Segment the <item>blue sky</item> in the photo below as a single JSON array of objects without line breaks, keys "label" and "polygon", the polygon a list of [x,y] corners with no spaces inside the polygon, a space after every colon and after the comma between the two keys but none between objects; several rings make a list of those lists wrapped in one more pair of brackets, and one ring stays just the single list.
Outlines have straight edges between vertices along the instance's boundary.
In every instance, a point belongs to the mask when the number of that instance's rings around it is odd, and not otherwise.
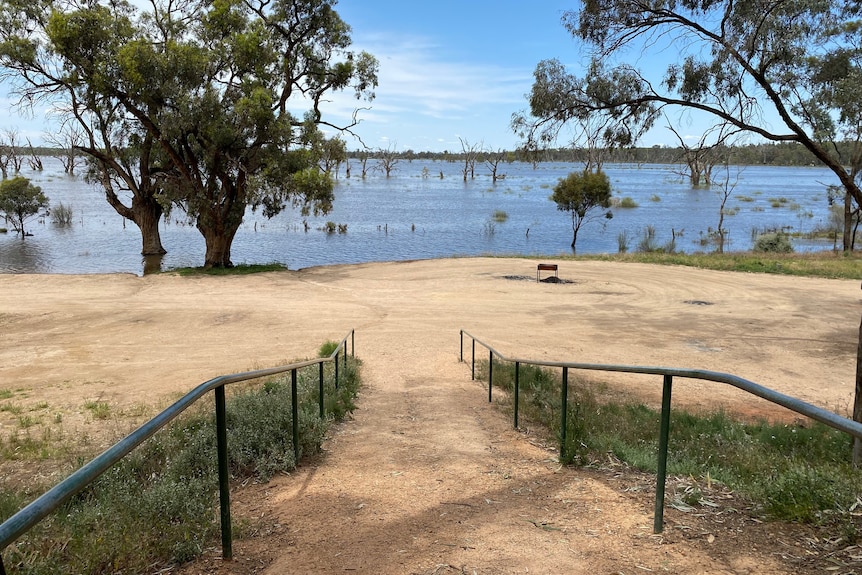
[{"label": "blue sky", "polygon": [[[509,127],[512,114],[527,108],[526,94],[530,91],[534,68],[541,59],[558,58],[572,71],[579,74],[587,57],[560,23],[563,11],[577,7],[577,1],[538,0],[528,3],[512,0],[436,0],[430,3],[406,0],[341,0],[335,8],[352,28],[353,48],[373,53],[379,61],[379,83],[373,103],[358,102],[348,93],[334,95],[324,108],[325,117],[337,124],[346,122],[356,105],[371,107],[360,112],[361,123],[355,131],[370,148],[386,148],[440,151],[461,149],[460,138],[486,149],[514,149],[520,143]],[[39,144],[47,125],[44,109],[35,110],[31,118],[21,117],[4,99],[0,103],[7,112],[0,129],[16,128],[20,135]],[[677,144],[667,130],[658,126],[640,144]],[[361,148],[360,142],[347,136],[349,149]]]},{"label": "blue sky", "polygon": [[362,114],[363,122],[357,130],[367,146],[436,151],[461,149],[460,138],[490,149],[514,149],[519,141],[509,127],[512,113],[525,109],[535,67],[541,59],[558,58],[565,63],[577,65],[582,59],[577,44],[560,23],[563,12],[574,7],[575,2],[494,0],[437,0],[431,3],[391,0],[341,0],[336,9],[352,28],[354,45],[375,55],[379,62],[379,85],[371,110]]}]

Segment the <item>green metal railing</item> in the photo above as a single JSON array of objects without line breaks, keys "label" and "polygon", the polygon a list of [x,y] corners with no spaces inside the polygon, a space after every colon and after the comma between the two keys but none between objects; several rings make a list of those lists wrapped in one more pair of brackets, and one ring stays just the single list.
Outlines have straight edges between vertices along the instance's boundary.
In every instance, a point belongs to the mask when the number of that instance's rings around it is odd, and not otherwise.
[{"label": "green metal railing", "polygon": [[[106,471],[209,392],[213,390],[215,401],[222,549],[223,559],[232,560],[232,550],[225,400],[225,386],[234,383],[291,372],[291,393],[294,455],[297,462],[299,458],[297,387],[297,371],[313,365],[319,365],[319,416],[324,418],[324,363],[334,363],[334,385],[338,389],[339,363],[343,359],[343,366],[347,368],[348,346],[349,339],[351,356],[355,357],[355,330],[351,330],[329,357],[322,358],[271,368],[216,377],[201,384],[119,442],[108,449],[41,496],[26,506],[0,525],[0,552],[64,503],[68,499],[81,491]],[[0,554],[0,575],[7,574]]]},{"label": "green metal railing", "polygon": [[501,361],[514,363],[514,426],[518,429],[519,387],[519,372],[521,364],[562,369],[561,400],[561,424],[560,455],[561,459],[565,457],[568,384],[568,370],[573,369],[655,375],[663,376],[662,406],[660,420],[654,524],[654,533],[662,533],[666,479],[672,386],[674,377],[696,379],[727,384],[856,437],[862,438],[862,424],[739,377],[724,373],[702,370],[606,364],[594,364],[570,362],[554,362],[506,357],[489,345],[461,329],[460,336],[460,361],[464,363],[464,338],[469,337],[472,341],[471,378],[475,380],[476,348],[477,343],[489,351],[488,387],[488,400],[492,402],[493,376],[493,365],[495,356]]}]

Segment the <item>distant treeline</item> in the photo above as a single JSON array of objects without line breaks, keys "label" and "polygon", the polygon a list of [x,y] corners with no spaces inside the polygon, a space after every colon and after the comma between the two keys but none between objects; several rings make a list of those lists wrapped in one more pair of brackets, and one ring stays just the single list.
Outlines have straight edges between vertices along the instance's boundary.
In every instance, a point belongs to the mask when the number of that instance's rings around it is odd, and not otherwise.
[{"label": "distant treeline", "polygon": [[[386,154],[393,154],[401,160],[429,160],[459,162],[471,154],[479,163],[500,158],[507,162],[519,161],[534,162],[586,162],[588,150],[580,148],[558,148],[531,152],[523,150],[505,151],[471,151],[416,152],[409,150],[398,152],[384,150],[352,151],[347,153],[350,158],[379,158]],[[817,166],[822,165],[803,145],[795,143],[765,143],[717,148],[710,153],[723,158],[727,157],[730,164],[741,165]],[[634,163],[671,164],[685,162],[686,150],[681,147],[654,146],[608,150],[602,151],[602,161],[608,163]],[[851,148],[855,143],[838,144],[843,157],[850,157]]]},{"label": "distant treeline", "polygon": [[[458,151],[431,152],[427,151],[417,152],[410,150],[395,152],[384,150],[348,151],[348,157],[355,159],[366,158],[379,158],[388,153],[402,160],[429,160],[459,162],[464,160],[469,153],[478,163],[491,160],[537,162],[586,162],[588,151],[581,148],[557,148],[530,152],[524,150],[504,151],[491,151],[485,150],[468,152]],[[822,165],[806,148],[796,143],[765,143],[715,149],[712,153],[729,159],[729,164],[738,165],[817,166]],[[609,150],[602,151],[602,160],[607,163],[632,163],[671,164],[684,162],[686,151],[681,147],[652,146]],[[66,154],[67,150],[45,147],[18,147],[18,152],[22,154],[43,156],[60,156]],[[855,143],[838,143],[838,149],[844,157],[851,157],[851,148]]]}]

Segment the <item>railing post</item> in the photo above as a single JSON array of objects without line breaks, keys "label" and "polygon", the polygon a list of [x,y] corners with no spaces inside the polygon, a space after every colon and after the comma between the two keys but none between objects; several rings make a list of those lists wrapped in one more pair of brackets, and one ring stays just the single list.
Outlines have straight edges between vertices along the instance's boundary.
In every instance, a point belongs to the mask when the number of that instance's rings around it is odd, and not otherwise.
[{"label": "railing post", "polygon": [[335,381],[334,386],[335,384],[335,389],[338,389],[339,385],[339,352],[336,352],[335,359],[334,379]]},{"label": "railing post", "polygon": [[345,347],[343,355],[343,366],[346,372],[347,369],[348,357],[348,351],[346,347],[346,343],[345,342]]},{"label": "railing post", "polygon": [[214,389],[215,399],[217,447],[217,459],[219,480],[220,512],[223,560],[232,560],[232,539],[231,528],[229,472],[227,446],[225,394],[224,384]]},{"label": "railing post", "polygon": [[493,351],[489,351],[489,377],[488,381],[489,389],[489,395],[488,393],[489,402],[492,402],[492,392],[493,370],[493,358],[494,354]]},{"label": "railing post", "polygon": [[654,533],[658,534],[663,531],[663,515],[666,481],[667,460],[668,452],[670,418],[672,385],[672,375],[664,375],[660,429],[657,469],[657,478],[654,523]]},{"label": "railing post", "polygon": [[568,372],[568,367],[562,367],[561,400],[561,430],[560,434],[561,438],[560,451],[560,460],[562,461],[565,457],[565,450],[567,434],[567,412]]},{"label": "railing post", "polygon": [[475,349],[476,343],[475,338],[471,338],[472,342],[472,349],[471,372],[471,380],[475,380],[475,360],[476,356]]},{"label": "railing post", "polygon": [[294,457],[294,465],[299,466],[299,436],[298,413],[297,370],[295,368],[291,370],[291,394],[292,426]]},{"label": "railing post", "polygon": [[351,352],[353,357],[355,358],[355,330],[351,330]]},{"label": "railing post", "polygon": [[514,428],[518,430],[519,424],[519,370],[520,362],[515,361],[515,366],[514,393]]},{"label": "railing post", "polygon": [[460,333],[460,337],[459,358],[459,362],[463,363],[464,359],[463,358],[463,344],[464,334],[463,330],[460,330],[459,335]]},{"label": "railing post", "polygon": [[322,420],[325,414],[324,411],[324,364],[321,360],[318,364],[319,368],[319,415]]}]

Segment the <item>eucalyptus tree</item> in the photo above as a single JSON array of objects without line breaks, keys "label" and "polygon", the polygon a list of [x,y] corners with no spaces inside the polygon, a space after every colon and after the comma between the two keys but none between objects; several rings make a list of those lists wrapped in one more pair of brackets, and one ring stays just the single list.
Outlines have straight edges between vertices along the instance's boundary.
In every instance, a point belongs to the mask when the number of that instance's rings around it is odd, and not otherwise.
[{"label": "eucalyptus tree", "polygon": [[132,6],[121,2],[102,5],[84,2],[59,3],[52,0],[36,0],[32,2],[9,0],[0,4],[0,61],[3,77],[14,85],[22,106],[46,100],[63,114],[62,128],[54,140],[64,133],[69,134],[70,151],[63,160],[66,171],[74,170],[75,156],[80,152],[90,157],[86,178],[102,185],[108,202],[118,214],[135,223],[141,231],[143,256],[165,254],[158,228],[165,204],[156,175],[166,169],[153,163],[153,151],[157,141],[129,110],[124,67],[119,57],[124,48],[143,33]]},{"label": "eucalyptus tree", "polygon": [[206,267],[231,267],[230,248],[249,205],[271,218],[289,205],[324,213],[331,208],[333,181],[319,170],[314,144],[320,142],[319,125],[349,130],[358,120],[337,127],[323,119],[321,105],[328,93],[352,87],[357,97],[373,98],[378,63],[370,54],[350,52],[350,29],[334,9],[335,0],[152,0],[144,7],[121,0],[9,1],[3,7],[0,61],[19,75],[23,99],[61,97],[90,136],[90,145],[81,148],[98,162],[95,174],[105,183],[118,182],[131,189],[130,168],[142,195],[151,200],[153,213],[172,205],[182,207],[206,240]]},{"label": "eucalyptus tree", "polygon": [[31,184],[29,180],[21,175],[10,179],[4,179],[0,184],[0,213],[3,213],[7,221],[11,222],[13,229],[21,235],[22,239],[27,235],[25,231],[25,221],[49,207],[49,200],[38,186]]},{"label": "eucalyptus tree", "polygon": [[[767,141],[796,142],[836,174],[846,192],[858,205],[862,200],[862,188],[834,143],[850,140],[858,143],[862,128],[862,108],[857,91],[862,82],[862,39],[860,28],[862,3],[857,0],[711,0],[700,2],[673,0],[592,0],[563,15],[563,25],[590,51],[591,59],[582,76],[572,74],[557,60],[539,62],[530,96],[529,136],[540,139],[557,132],[566,124],[598,113],[614,120],[613,140],[620,144],[632,143],[643,130],[652,126],[662,109],[674,107],[713,118]],[[636,62],[670,59],[661,77],[654,77],[632,63],[632,53],[642,55]]]},{"label": "eucalyptus tree", "polygon": [[562,178],[553,189],[550,199],[556,203],[558,210],[570,212],[573,235],[571,246],[572,250],[576,251],[576,242],[580,228],[587,222],[600,218],[611,219],[613,215],[610,209],[611,203],[611,186],[609,178],[604,172],[586,170],[582,172],[571,172],[566,178]]}]

